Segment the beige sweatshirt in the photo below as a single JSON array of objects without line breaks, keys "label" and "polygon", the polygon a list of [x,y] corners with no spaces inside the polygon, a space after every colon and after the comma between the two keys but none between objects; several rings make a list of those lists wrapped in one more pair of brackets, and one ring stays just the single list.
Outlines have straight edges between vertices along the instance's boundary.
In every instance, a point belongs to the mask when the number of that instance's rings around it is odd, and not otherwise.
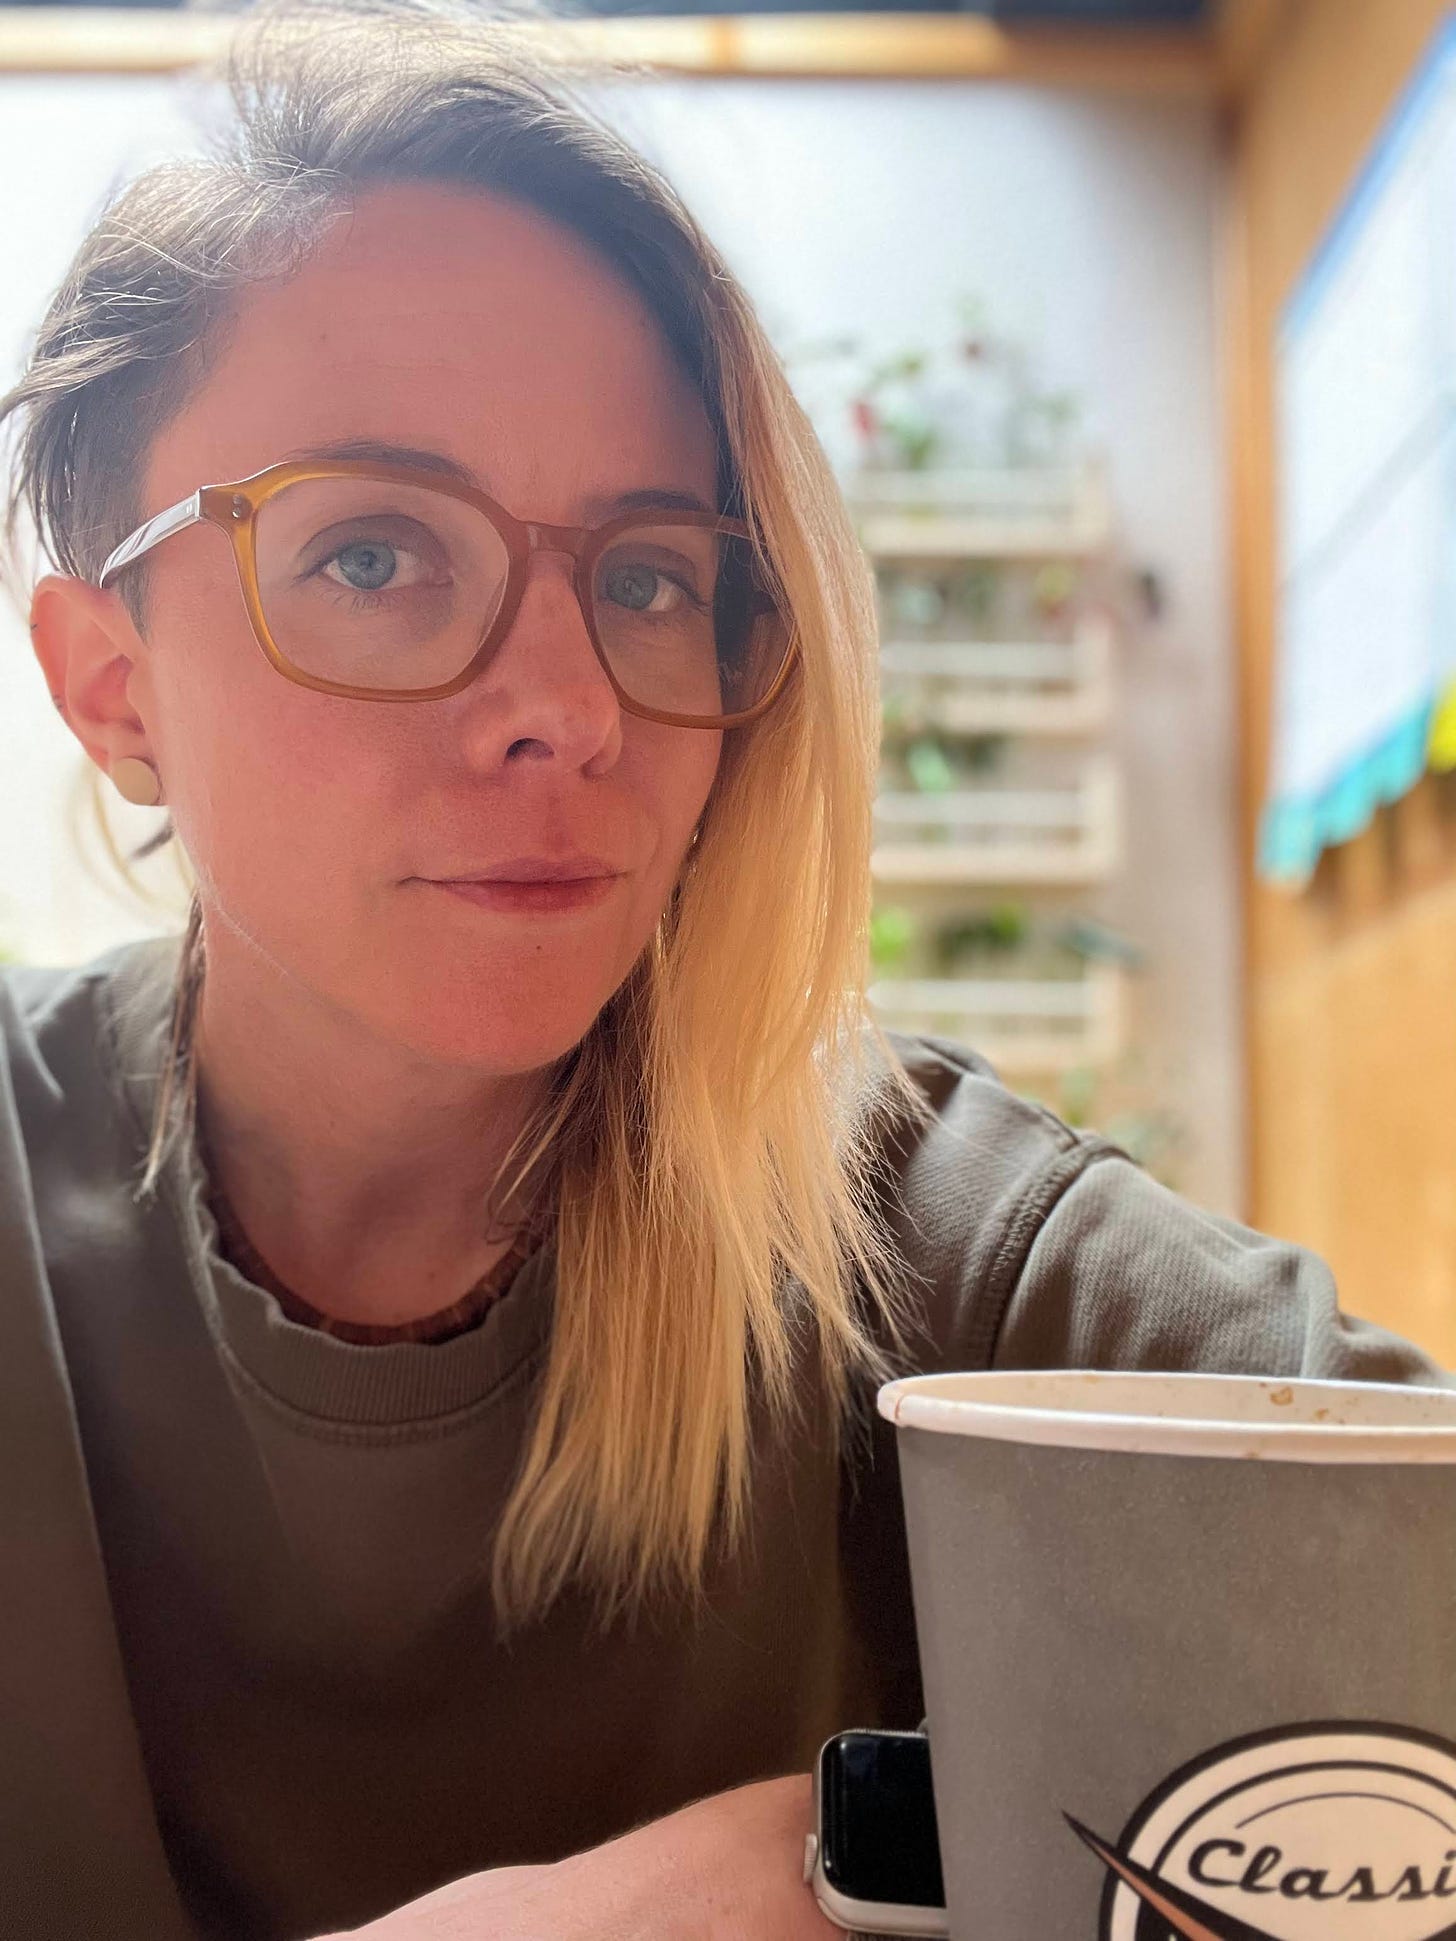
[{"label": "beige sweatshirt", "polygon": [[[864,1436],[836,1468],[816,1433],[759,1450],[752,1545],[713,1572],[708,1613],[597,1635],[575,1593],[507,1648],[495,1640],[486,1583],[490,1536],[514,1469],[556,1299],[550,1243],[530,1255],[476,1328],[437,1342],[360,1345],[301,1324],[222,1256],[196,1146],[180,1147],[158,1199],[135,1204],[178,942],[123,945],[78,968],[8,968],[0,980],[0,1935],[47,1941],[309,1936],[356,1926],[465,1872],[572,1853],[714,1790],[809,1767],[824,1737],[844,1725],[915,1726],[923,1712],[892,1429],[863,1397]],[[928,1282],[917,1368],[1090,1365],[1213,1368],[1452,1384],[1413,1346],[1339,1315],[1330,1274],[1315,1256],[1189,1206],[1107,1144],[1012,1096],[971,1051],[941,1038],[898,1036],[893,1043],[938,1112],[929,1136],[888,1138],[901,1245]]]}]

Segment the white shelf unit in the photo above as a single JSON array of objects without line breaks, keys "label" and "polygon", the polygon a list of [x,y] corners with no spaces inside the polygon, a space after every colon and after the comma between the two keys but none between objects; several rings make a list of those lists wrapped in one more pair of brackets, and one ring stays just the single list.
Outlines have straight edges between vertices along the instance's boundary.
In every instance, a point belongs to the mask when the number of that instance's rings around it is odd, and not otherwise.
[{"label": "white shelf unit", "polygon": [[1110,722],[1113,629],[1105,613],[1093,612],[1081,617],[1070,641],[885,641],[880,652],[882,695],[907,728],[934,724],[963,735],[1015,734],[1035,738],[1079,740],[1099,734]]},{"label": "white shelf unit", "polygon": [[1089,558],[1104,554],[1111,538],[1111,513],[1104,472],[1099,464],[1091,460],[1058,468],[987,468],[915,472],[863,472],[852,482],[851,492],[861,544],[875,558],[924,560]]},{"label": "white shelf unit", "polygon": [[875,804],[876,841],[872,856],[874,879],[885,884],[928,883],[1012,887],[1016,885],[1091,887],[1107,880],[1117,868],[1120,843],[1117,772],[1108,757],[1089,756],[1079,783],[1063,788],[1026,789],[997,786],[940,793],[916,791],[881,793]]},{"label": "white shelf unit", "polygon": [[[892,629],[881,645],[881,696],[897,733],[939,729],[959,736],[1004,736],[1071,748],[1072,779],[1049,785],[986,784],[940,791],[882,788],[875,803],[874,881],[898,899],[942,914],[986,891],[1027,892],[1039,904],[1062,893],[1093,894],[1121,869],[1122,851],[1121,773],[1103,743],[1113,712],[1114,624],[1104,608],[1084,605],[1069,640],[905,638]],[[1111,550],[1112,524],[1105,474],[1096,460],[1055,469],[863,474],[850,487],[857,530],[872,564],[933,570],[969,561],[1094,563]],[[869,999],[887,1028],[951,1036],[982,1051],[1008,1079],[1033,1082],[1084,1067],[1113,1065],[1126,1043],[1126,974],[1115,964],[1094,962],[1076,977],[931,977],[886,974],[871,983]]]},{"label": "white shelf unit", "polygon": [[1092,965],[1085,976],[1073,979],[883,979],[870,986],[870,999],[882,1025],[906,1031],[955,1037],[982,1052],[1003,1076],[1019,1078],[1061,1074],[1081,1067],[1113,1061],[1123,1042],[1124,979],[1113,965]]}]

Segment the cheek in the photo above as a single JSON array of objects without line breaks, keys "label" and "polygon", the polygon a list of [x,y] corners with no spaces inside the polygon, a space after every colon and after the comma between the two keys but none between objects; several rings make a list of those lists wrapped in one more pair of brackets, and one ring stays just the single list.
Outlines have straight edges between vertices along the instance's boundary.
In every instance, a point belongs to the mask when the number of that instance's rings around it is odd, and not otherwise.
[{"label": "cheek", "polygon": [[293,907],[320,912],[336,908],[351,880],[349,850],[368,832],[377,832],[379,808],[386,789],[379,737],[362,737],[350,711],[286,682],[270,668],[249,636],[244,643],[214,640],[178,668],[164,700],[163,770],[179,836],[215,896],[250,931],[290,917]]},{"label": "cheek", "polygon": [[660,823],[665,839],[664,845],[676,859],[685,849],[710,796],[720,762],[723,734],[682,729],[658,731],[664,738],[646,752],[645,761],[651,764]]}]

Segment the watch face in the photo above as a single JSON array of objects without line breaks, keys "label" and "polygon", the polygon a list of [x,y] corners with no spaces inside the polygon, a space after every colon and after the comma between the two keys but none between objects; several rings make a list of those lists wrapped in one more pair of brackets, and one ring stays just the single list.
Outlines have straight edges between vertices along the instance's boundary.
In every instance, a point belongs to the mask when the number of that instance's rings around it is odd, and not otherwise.
[{"label": "watch face", "polygon": [[827,1742],[820,1757],[822,1863],[826,1879],[841,1893],[856,1900],[940,1908],[945,1905],[933,1796],[928,1737],[913,1733],[845,1732]]}]

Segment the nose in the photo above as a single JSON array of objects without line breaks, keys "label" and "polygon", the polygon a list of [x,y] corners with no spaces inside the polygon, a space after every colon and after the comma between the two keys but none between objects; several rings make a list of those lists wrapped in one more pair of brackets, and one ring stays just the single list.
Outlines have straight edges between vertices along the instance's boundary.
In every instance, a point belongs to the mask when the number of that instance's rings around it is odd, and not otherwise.
[{"label": "nose", "polygon": [[[590,646],[591,642],[586,614],[576,588],[577,536],[564,528],[529,523],[526,529],[530,542],[521,607],[522,611],[530,597],[535,570],[544,555],[556,554],[560,561],[556,576],[565,581]],[[521,620],[519,610],[511,629]]]},{"label": "nose", "polygon": [[531,552],[555,551],[569,554],[574,560],[584,537],[580,531],[570,527],[537,521],[526,521],[525,527]]},{"label": "nose", "polygon": [[[575,576],[577,536],[568,529],[532,523],[526,527],[531,543],[520,603],[491,660],[497,681],[501,680],[503,658],[513,650],[524,655],[521,687],[535,693],[591,690],[594,714],[598,703],[615,711],[617,704],[613,687],[596,653],[586,613],[577,592]],[[558,555],[554,572],[533,571],[544,562],[537,555]],[[546,583],[556,580],[554,592]]]}]

